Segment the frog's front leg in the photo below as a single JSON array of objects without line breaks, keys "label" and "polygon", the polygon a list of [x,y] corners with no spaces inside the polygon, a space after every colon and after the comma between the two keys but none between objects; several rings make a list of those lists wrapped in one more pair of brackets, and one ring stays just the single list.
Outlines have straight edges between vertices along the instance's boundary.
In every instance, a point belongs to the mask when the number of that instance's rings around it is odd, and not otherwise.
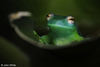
[{"label": "frog's front leg", "polygon": [[37,34],[35,30],[33,30],[34,34],[38,39],[41,43],[42,43],[50,45],[48,44],[49,42],[50,41],[48,36],[46,35],[45,35],[41,37]]}]

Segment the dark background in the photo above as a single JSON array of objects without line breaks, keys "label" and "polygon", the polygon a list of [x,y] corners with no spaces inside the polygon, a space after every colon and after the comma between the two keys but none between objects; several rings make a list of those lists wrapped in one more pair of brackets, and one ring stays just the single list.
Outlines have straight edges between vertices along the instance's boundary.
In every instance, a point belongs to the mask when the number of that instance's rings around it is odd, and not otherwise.
[{"label": "dark background", "polygon": [[[35,24],[40,27],[40,28],[37,28],[37,31],[41,30],[41,26],[42,28],[41,24],[46,24],[45,20],[47,19],[45,18],[48,13],[52,13],[65,16],[72,15],[75,17],[77,23],[80,30],[84,37],[85,36],[90,35],[100,30],[100,4],[99,6],[100,0],[62,0],[49,0],[51,1],[39,0],[5,0],[0,2],[0,60],[2,64],[15,64],[19,67],[40,67],[38,66],[44,67],[42,66],[48,67],[52,67],[56,66],[63,67],[70,67],[74,66],[75,67],[93,66],[98,66],[99,64],[100,59],[99,55],[100,51],[100,42],[99,44],[100,39],[99,38],[91,42],[83,43],[83,45],[88,45],[84,47],[82,46],[76,47],[70,48],[54,50],[48,50],[33,46],[33,45],[25,41],[18,36],[14,30],[10,25],[8,19],[8,15],[13,12],[22,11],[29,11],[33,13],[33,17],[38,23]],[[76,48],[79,50],[75,52],[68,52],[64,51],[72,49],[74,51],[74,48],[75,48],[76,51]],[[83,48],[84,50],[84,51],[79,51],[82,50],[78,48]],[[44,33],[40,31],[39,33],[44,34]],[[44,29],[43,27],[42,31]],[[86,49],[86,52],[85,50]]]}]

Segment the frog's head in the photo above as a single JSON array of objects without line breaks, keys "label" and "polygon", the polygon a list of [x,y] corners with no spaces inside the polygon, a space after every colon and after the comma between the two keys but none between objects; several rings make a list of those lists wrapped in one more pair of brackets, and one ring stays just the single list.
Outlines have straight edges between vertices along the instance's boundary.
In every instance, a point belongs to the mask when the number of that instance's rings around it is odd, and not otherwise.
[{"label": "frog's head", "polygon": [[55,34],[62,35],[69,35],[75,32],[76,30],[78,34],[79,32],[77,26],[75,22],[75,20],[73,16],[69,16],[65,17],[67,16],[56,15],[51,13],[47,15],[47,24],[50,30],[50,32],[54,32]]},{"label": "frog's head", "polygon": [[74,17],[72,16],[67,16],[69,17],[57,15],[51,13],[47,15],[47,19],[48,25],[49,26],[53,25],[61,27],[72,27],[75,23]]}]

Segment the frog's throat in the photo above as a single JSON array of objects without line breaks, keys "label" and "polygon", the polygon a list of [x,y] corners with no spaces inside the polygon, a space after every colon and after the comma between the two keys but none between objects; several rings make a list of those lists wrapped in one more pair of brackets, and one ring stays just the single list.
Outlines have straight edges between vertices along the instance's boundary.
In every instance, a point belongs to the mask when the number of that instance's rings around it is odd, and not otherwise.
[{"label": "frog's throat", "polygon": [[[71,35],[74,31],[77,31],[77,29],[76,27],[63,26],[53,25],[50,24],[49,26],[50,30],[50,32],[55,33],[55,35],[66,36],[67,34],[67,36]],[[77,33],[78,33],[79,32],[77,32]]]}]

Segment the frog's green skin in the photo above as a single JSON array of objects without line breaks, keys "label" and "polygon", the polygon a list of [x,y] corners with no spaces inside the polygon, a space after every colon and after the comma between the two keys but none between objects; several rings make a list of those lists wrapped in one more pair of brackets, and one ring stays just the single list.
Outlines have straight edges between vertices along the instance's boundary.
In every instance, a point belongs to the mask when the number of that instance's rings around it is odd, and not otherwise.
[{"label": "frog's green skin", "polygon": [[[61,45],[65,45],[70,44],[70,43],[75,41],[79,42],[84,39],[80,34],[80,33],[75,22],[73,23],[68,23],[68,22],[67,18],[69,17],[57,15],[53,14],[49,15],[52,16],[48,19],[50,20],[47,20],[47,25],[49,28],[49,33],[48,34],[41,37],[40,38],[34,30],[35,35],[37,35],[39,39],[39,41],[42,41],[40,42],[48,44]],[[69,20],[74,20],[72,19],[71,19]]]}]

